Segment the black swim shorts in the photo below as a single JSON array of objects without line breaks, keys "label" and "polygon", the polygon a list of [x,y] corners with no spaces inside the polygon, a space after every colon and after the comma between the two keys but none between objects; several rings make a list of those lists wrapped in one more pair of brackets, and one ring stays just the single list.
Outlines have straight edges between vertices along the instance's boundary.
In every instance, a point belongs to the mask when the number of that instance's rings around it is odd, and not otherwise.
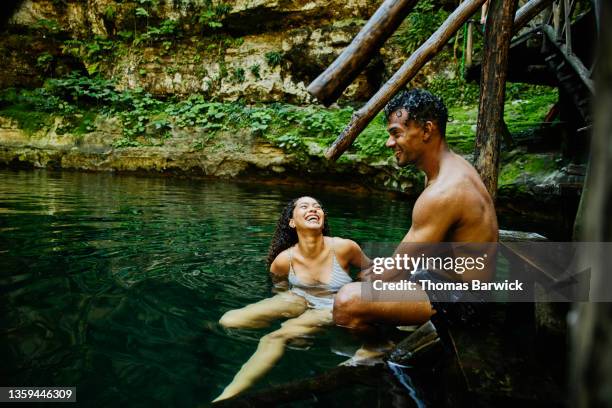
[{"label": "black swim shorts", "polygon": [[[431,319],[435,326],[439,328],[442,326],[477,326],[484,317],[486,306],[486,297],[469,290],[430,290],[426,287],[423,287],[428,296],[433,308],[436,312]],[[441,275],[431,271],[425,270],[418,270],[411,276],[410,281],[418,283],[422,280],[427,280],[433,283],[448,283],[453,281]]]}]

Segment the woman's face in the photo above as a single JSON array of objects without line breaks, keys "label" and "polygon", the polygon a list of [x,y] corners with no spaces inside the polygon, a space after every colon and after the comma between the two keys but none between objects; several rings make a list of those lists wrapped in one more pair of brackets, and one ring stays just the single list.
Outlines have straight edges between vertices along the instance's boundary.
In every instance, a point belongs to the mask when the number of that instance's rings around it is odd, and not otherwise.
[{"label": "woman's face", "polygon": [[290,227],[298,229],[311,229],[322,230],[324,226],[325,216],[322,207],[318,201],[311,197],[300,197],[296,203],[293,212],[293,217],[290,221]]}]

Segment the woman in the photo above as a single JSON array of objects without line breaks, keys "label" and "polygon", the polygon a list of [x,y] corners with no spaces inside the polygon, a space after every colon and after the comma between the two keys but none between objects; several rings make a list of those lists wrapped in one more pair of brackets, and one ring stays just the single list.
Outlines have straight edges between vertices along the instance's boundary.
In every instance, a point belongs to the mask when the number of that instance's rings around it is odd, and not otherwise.
[{"label": "woman", "polygon": [[278,318],[290,318],[282,324],[281,328],[262,337],[255,353],[242,367],[233,380],[215,401],[229,398],[245,390],[272,368],[282,355],[286,344],[291,340],[315,332],[323,326],[332,324],[333,295],[344,285],[352,281],[347,272],[350,265],[362,267],[362,262],[370,262],[356,243],[347,239],[329,237],[329,229],[325,213],[319,201],[311,197],[301,197],[291,201],[283,211],[279,220],[270,247],[267,260],[270,272],[275,282],[288,280],[290,290],[240,309],[229,311],[220,320],[220,324],[229,328],[262,328]]}]

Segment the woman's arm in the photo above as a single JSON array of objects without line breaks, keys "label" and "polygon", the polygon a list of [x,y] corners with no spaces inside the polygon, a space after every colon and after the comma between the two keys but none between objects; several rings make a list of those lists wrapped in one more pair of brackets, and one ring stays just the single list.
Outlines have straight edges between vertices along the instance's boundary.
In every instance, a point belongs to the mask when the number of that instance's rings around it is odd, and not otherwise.
[{"label": "woman's arm", "polygon": [[287,280],[288,275],[289,271],[289,257],[287,251],[283,251],[277,256],[270,266],[270,272],[272,279],[275,284],[279,282]]}]

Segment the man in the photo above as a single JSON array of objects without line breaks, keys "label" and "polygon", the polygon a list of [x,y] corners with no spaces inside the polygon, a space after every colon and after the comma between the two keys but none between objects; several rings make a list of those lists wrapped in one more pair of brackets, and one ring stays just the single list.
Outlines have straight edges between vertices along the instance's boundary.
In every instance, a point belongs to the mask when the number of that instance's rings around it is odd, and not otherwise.
[{"label": "man", "polygon": [[[385,145],[393,150],[399,167],[412,164],[425,173],[425,188],[416,201],[412,213],[412,225],[402,242],[396,253],[406,253],[410,243],[468,242],[475,243],[497,242],[498,238],[498,226],[493,201],[473,166],[460,156],[450,150],[445,139],[446,124],[448,115],[447,110],[441,100],[427,91],[416,89],[398,94],[385,108],[389,137]],[[396,325],[408,325],[425,323],[436,312],[444,314],[446,305],[435,298],[436,294],[424,291],[420,286],[409,292],[410,300],[399,302],[368,301],[362,298],[361,283],[355,282],[344,286],[336,295],[333,314],[336,325],[365,330],[373,323],[386,323]],[[421,271],[421,278],[440,281],[467,280],[475,278],[487,279],[491,276],[479,276],[469,273],[458,275],[453,273],[442,276]],[[363,281],[378,279],[369,269],[361,273]],[[474,249],[465,248],[466,253]]]}]

